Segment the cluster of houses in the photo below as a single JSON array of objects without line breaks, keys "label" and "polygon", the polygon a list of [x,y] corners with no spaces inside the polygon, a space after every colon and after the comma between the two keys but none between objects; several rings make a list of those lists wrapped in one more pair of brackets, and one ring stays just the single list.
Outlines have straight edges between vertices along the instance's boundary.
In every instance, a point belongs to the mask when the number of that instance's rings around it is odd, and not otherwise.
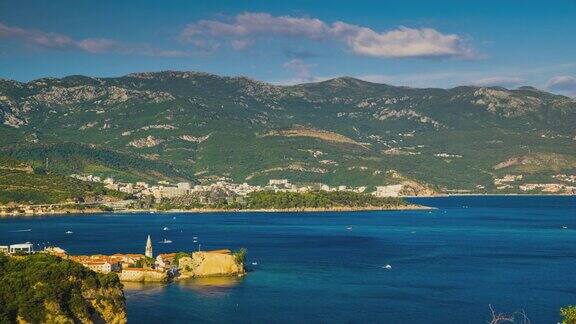
[{"label": "cluster of houses", "polygon": [[[157,202],[164,198],[172,198],[190,195],[198,195],[203,203],[211,203],[213,199],[218,199],[224,197],[243,197],[253,192],[269,190],[280,192],[306,192],[316,190],[321,190],[330,192],[337,191],[348,191],[361,193],[366,192],[367,186],[354,187],[350,187],[342,185],[338,186],[330,186],[322,183],[309,185],[297,185],[292,183],[287,179],[270,179],[268,185],[263,186],[257,185],[251,185],[247,183],[238,184],[225,181],[219,181],[205,185],[193,185],[188,182],[183,182],[172,184],[166,181],[161,181],[156,185],[150,185],[146,182],[126,183],[115,182],[113,178],[103,178],[91,175],[80,175],[74,174],[70,176],[80,180],[103,183],[106,188],[131,194],[136,197],[153,196]],[[376,187],[377,190],[373,193],[377,196],[385,196],[383,195],[395,196],[399,195],[398,185],[394,186],[386,186]]]},{"label": "cluster of houses", "polygon": [[569,184],[576,183],[576,176],[572,175],[559,174],[552,177],[555,179],[566,183],[531,183],[517,184],[517,182],[523,180],[523,175],[519,175],[507,174],[500,178],[494,178],[494,184],[498,190],[512,189],[518,184],[518,189],[525,192],[540,191],[544,193],[559,193],[572,195],[576,194],[576,186],[571,185]]},{"label": "cluster of houses", "polygon": [[159,254],[154,257],[152,244],[150,236],[148,236],[144,254],[129,254],[118,253],[110,255],[97,254],[93,255],[68,255],[65,250],[58,247],[48,247],[38,252],[34,251],[32,243],[25,243],[0,246],[0,253],[11,255],[18,255],[38,253],[47,253],[76,262],[96,272],[105,274],[116,273],[121,281],[144,282],[164,282],[176,278],[188,278],[192,276],[201,276],[242,275],[244,271],[243,262],[239,263],[233,253],[228,249],[205,251],[198,251],[190,253],[165,253]]},{"label": "cluster of houses", "polygon": [[[154,260],[153,255],[152,244],[149,235],[144,254],[125,254],[119,253],[111,255],[104,255],[100,254],[90,255],[68,255],[65,250],[58,247],[49,247],[37,252],[47,253],[74,261],[96,272],[103,273],[117,272],[120,280],[127,281],[164,281],[177,270],[174,264],[176,253],[158,254]],[[37,253],[34,249],[34,245],[29,242],[9,245],[0,245],[0,252],[9,255],[20,255]],[[145,264],[144,259],[153,260],[153,264]]]},{"label": "cluster of houses", "polygon": [[[153,249],[150,236],[148,237],[144,254],[126,254],[118,253],[111,255],[103,255],[99,254],[93,255],[77,255],[73,256],[59,255],[81,264],[94,271],[101,273],[117,272],[121,281],[163,281],[167,280],[168,276],[173,274],[175,270],[172,264],[177,253],[161,254],[157,255],[155,259],[153,257]],[[153,262],[146,261],[153,260]]]},{"label": "cluster of houses", "polygon": [[576,186],[572,186],[556,183],[534,183],[532,184],[524,184],[519,186],[520,190],[529,192],[530,191],[540,191],[544,193],[561,193],[571,195],[576,195]]},{"label": "cluster of houses", "polygon": [[8,245],[0,245],[0,253],[6,254],[9,255],[26,254],[30,254],[34,253],[33,243],[27,242],[25,243],[16,244]]}]

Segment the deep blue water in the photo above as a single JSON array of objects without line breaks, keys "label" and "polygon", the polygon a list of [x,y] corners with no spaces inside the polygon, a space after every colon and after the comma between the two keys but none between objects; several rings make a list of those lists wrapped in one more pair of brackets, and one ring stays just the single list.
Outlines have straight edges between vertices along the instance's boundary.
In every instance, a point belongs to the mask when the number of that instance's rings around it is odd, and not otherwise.
[{"label": "deep blue water", "polygon": [[[560,306],[576,303],[576,197],[451,197],[415,200],[420,203],[438,207],[435,211],[316,213],[107,214],[103,215],[0,219],[0,244],[28,241],[41,244],[45,242],[63,247],[73,254],[88,253],[143,252],[147,233],[152,235],[156,252],[198,249],[192,238],[198,236],[203,249],[247,247],[249,253],[247,264],[252,271],[243,279],[233,280],[220,279],[160,285],[126,286],[129,322],[149,322],[374,322],[397,323],[487,323],[490,303],[497,311],[510,312],[523,309],[534,323],[556,323]],[[173,239],[173,244],[156,244],[164,238]],[[161,231],[166,225],[171,231]],[[389,263],[392,269],[382,268]],[[69,229],[75,234],[64,234]]]}]

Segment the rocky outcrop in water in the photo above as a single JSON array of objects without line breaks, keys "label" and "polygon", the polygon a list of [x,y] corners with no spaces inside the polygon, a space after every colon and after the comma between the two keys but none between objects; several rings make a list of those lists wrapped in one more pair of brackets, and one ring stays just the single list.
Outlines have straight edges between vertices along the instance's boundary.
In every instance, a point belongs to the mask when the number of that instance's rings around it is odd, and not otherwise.
[{"label": "rocky outcrop in water", "polygon": [[179,270],[182,278],[193,277],[224,276],[232,276],[243,275],[245,272],[242,260],[240,260],[228,250],[217,250],[219,251],[195,252],[188,257],[183,257],[179,259]]}]

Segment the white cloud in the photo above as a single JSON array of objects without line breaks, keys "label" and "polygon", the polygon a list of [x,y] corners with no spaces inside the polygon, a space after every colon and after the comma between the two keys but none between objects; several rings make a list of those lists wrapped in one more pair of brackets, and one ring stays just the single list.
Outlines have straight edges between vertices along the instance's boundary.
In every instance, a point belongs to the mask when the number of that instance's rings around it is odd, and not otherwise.
[{"label": "white cloud", "polygon": [[232,47],[236,50],[240,50],[244,49],[248,47],[254,43],[254,41],[250,39],[242,39],[240,40],[233,40],[230,42]]},{"label": "white cloud", "polygon": [[315,65],[306,63],[300,59],[293,59],[284,63],[283,67],[290,71],[293,75],[293,79],[285,80],[280,83],[287,84],[295,84],[299,83],[312,82],[316,81],[316,78],[312,75],[311,68]]},{"label": "white cloud", "polygon": [[74,46],[75,42],[68,36],[54,33],[49,33],[41,31],[25,29],[14,26],[8,26],[0,23],[0,38],[12,38],[19,39],[28,43],[47,48],[66,49]]},{"label": "white cloud", "polygon": [[546,85],[547,89],[565,94],[572,96],[576,96],[576,78],[571,76],[561,75],[563,76],[556,76],[552,78],[548,81]]},{"label": "white cloud", "polygon": [[202,20],[188,25],[181,31],[181,40],[191,42],[206,39],[217,41],[221,39],[243,40],[261,37],[280,37],[304,38],[311,40],[332,40],[344,42],[354,54],[383,58],[450,57],[472,58],[476,55],[460,35],[453,34],[444,34],[432,28],[415,29],[401,26],[393,30],[379,32],[367,27],[360,26],[338,21],[330,24],[315,18],[302,18],[287,16],[273,16],[267,13],[253,13],[247,12],[235,16],[232,21]]},{"label": "white cloud", "polygon": [[99,38],[74,39],[69,36],[61,34],[32,29],[27,29],[14,26],[10,26],[0,23],[0,38],[10,38],[27,44],[46,49],[61,50],[78,50],[94,54],[105,53],[110,53],[133,54],[149,56],[178,57],[189,56],[188,52],[176,50],[165,50],[153,47],[147,44],[130,44],[111,39]]}]

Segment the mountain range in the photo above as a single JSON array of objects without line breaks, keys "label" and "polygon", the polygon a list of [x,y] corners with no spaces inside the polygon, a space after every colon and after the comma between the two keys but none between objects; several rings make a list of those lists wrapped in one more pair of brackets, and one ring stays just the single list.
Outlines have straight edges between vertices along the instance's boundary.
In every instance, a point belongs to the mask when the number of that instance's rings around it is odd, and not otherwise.
[{"label": "mountain range", "polygon": [[[576,100],[529,87],[511,90],[499,87],[462,86],[450,89],[401,87],[368,82],[348,77],[291,86],[279,86],[242,77],[226,77],[196,72],[163,71],[131,74],[113,78],[78,76],[39,79],[25,83],[0,79],[0,155],[34,166],[41,167],[54,174],[88,173],[128,181],[186,180],[201,183],[222,180],[262,184],[271,179],[285,178],[298,183],[325,183],[330,185],[369,186],[410,183],[442,192],[510,193],[519,191],[519,185],[533,183],[556,183],[569,186],[576,173]],[[507,175],[513,176],[511,180],[499,180]]]}]

